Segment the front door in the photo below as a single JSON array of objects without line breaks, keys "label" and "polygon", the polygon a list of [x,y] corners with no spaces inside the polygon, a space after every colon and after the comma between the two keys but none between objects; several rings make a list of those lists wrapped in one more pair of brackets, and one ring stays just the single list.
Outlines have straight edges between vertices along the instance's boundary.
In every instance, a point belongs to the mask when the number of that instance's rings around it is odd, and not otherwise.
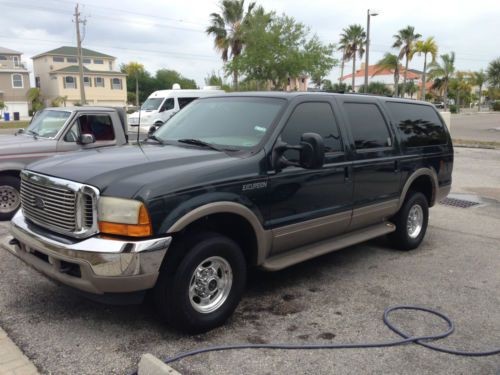
[{"label": "front door", "polygon": [[388,121],[383,114],[377,101],[372,98],[360,98],[355,99],[349,98],[339,98],[346,117],[347,127],[350,131],[351,141],[355,148],[353,166],[354,191],[353,196],[353,213],[352,220],[349,230],[365,227],[383,221],[396,212],[399,198],[401,174],[399,165],[400,153],[395,136],[388,125]]},{"label": "front door", "polygon": [[[317,133],[323,137],[325,145],[325,162],[322,168],[313,170],[296,167],[288,167],[279,172],[270,171],[269,186],[269,209],[266,213],[265,226],[273,230],[273,241],[272,252],[276,253],[333,236],[344,232],[349,224],[351,216],[352,182],[350,175],[351,164],[347,161],[344,149],[344,142],[330,102],[323,99],[316,101],[303,102],[297,105],[288,120],[280,136],[281,140],[291,145],[298,145],[302,134],[309,132]],[[289,150],[284,155],[288,160],[295,161],[299,159],[298,151]]]}]

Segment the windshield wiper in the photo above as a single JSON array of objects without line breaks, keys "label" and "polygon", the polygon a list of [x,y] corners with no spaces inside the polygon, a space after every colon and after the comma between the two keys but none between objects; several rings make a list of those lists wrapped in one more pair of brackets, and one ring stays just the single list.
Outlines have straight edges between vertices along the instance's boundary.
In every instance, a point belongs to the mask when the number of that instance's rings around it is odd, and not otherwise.
[{"label": "windshield wiper", "polygon": [[216,151],[225,151],[225,149],[222,149],[215,146],[207,142],[197,139],[178,139],[177,142],[182,143],[209,148]]},{"label": "windshield wiper", "polygon": [[27,132],[28,132],[34,136],[34,140],[35,138],[36,140],[39,135],[38,132],[34,131],[35,130],[28,129]]}]

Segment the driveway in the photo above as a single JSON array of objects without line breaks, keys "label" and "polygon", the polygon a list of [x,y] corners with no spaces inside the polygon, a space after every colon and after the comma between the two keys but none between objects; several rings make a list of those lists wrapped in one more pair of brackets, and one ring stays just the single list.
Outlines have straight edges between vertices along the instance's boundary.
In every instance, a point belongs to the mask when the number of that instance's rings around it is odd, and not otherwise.
[{"label": "driveway", "polygon": [[[500,345],[500,151],[457,148],[453,192],[478,198],[482,204],[466,209],[439,205],[431,210],[430,226],[424,244],[414,251],[402,252],[390,249],[383,238],[330,254],[276,273],[252,272],[243,301],[232,318],[225,326],[203,335],[187,336],[178,333],[160,321],[149,304],[134,306],[106,306],[86,300],[75,293],[48,280],[0,248],[0,324],[43,374],[124,374],[134,370],[142,353],[149,352],[161,358],[186,350],[207,346],[234,343],[325,343],[386,341],[397,337],[382,324],[382,312],[387,306],[399,304],[416,304],[438,309],[451,317],[456,322],[456,333],[439,344],[465,350],[485,350]],[[278,351],[248,350],[206,354],[182,360],[171,366],[185,374],[494,374],[500,370],[500,356],[482,358],[458,357],[436,352],[414,345],[390,348],[359,350]],[[435,332],[445,328],[437,319],[416,313],[394,313],[394,319],[404,330],[418,334]],[[1,228],[3,236],[7,229],[4,223]]]}]

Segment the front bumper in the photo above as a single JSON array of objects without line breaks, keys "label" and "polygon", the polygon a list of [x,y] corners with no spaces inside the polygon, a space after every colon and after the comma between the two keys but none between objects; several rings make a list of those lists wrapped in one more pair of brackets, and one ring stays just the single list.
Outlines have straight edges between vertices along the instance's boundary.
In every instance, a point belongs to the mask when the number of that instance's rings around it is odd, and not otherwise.
[{"label": "front bumper", "polygon": [[20,209],[11,222],[11,233],[15,239],[4,245],[6,249],[45,275],[62,283],[86,292],[95,294],[135,292],[153,288],[158,277],[161,265],[172,239],[168,237],[138,241],[126,241],[100,237],[96,236],[79,241],[68,240],[64,237],[57,237],[26,221]]}]

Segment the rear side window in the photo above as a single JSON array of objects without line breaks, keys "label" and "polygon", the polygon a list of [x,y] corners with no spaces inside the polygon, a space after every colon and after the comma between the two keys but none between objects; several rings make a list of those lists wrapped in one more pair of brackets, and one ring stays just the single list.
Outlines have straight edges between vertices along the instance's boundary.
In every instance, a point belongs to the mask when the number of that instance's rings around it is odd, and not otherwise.
[{"label": "rear side window", "polygon": [[391,115],[400,131],[403,145],[407,147],[419,147],[423,146],[447,144],[447,137],[443,125],[436,112],[432,107],[425,105],[391,102],[386,102],[387,106]]},{"label": "rear side window", "polygon": [[179,109],[182,109],[187,105],[196,99],[198,98],[192,97],[185,97],[181,98],[179,97],[178,99]]},{"label": "rear side window", "polygon": [[[343,151],[340,133],[331,107],[328,103],[315,102],[303,103],[297,106],[289,119],[287,124],[281,135],[281,140],[291,145],[299,145],[302,134],[310,132],[319,134],[323,137],[325,148],[325,152],[336,152]],[[288,159],[291,156],[286,153],[293,153],[291,150],[284,154]]]},{"label": "rear side window", "polygon": [[353,139],[357,150],[377,148],[390,147],[391,145],[391,138],[385,121],[377,105],[369,103],[345,103],[344,107],[347,114]]}]

